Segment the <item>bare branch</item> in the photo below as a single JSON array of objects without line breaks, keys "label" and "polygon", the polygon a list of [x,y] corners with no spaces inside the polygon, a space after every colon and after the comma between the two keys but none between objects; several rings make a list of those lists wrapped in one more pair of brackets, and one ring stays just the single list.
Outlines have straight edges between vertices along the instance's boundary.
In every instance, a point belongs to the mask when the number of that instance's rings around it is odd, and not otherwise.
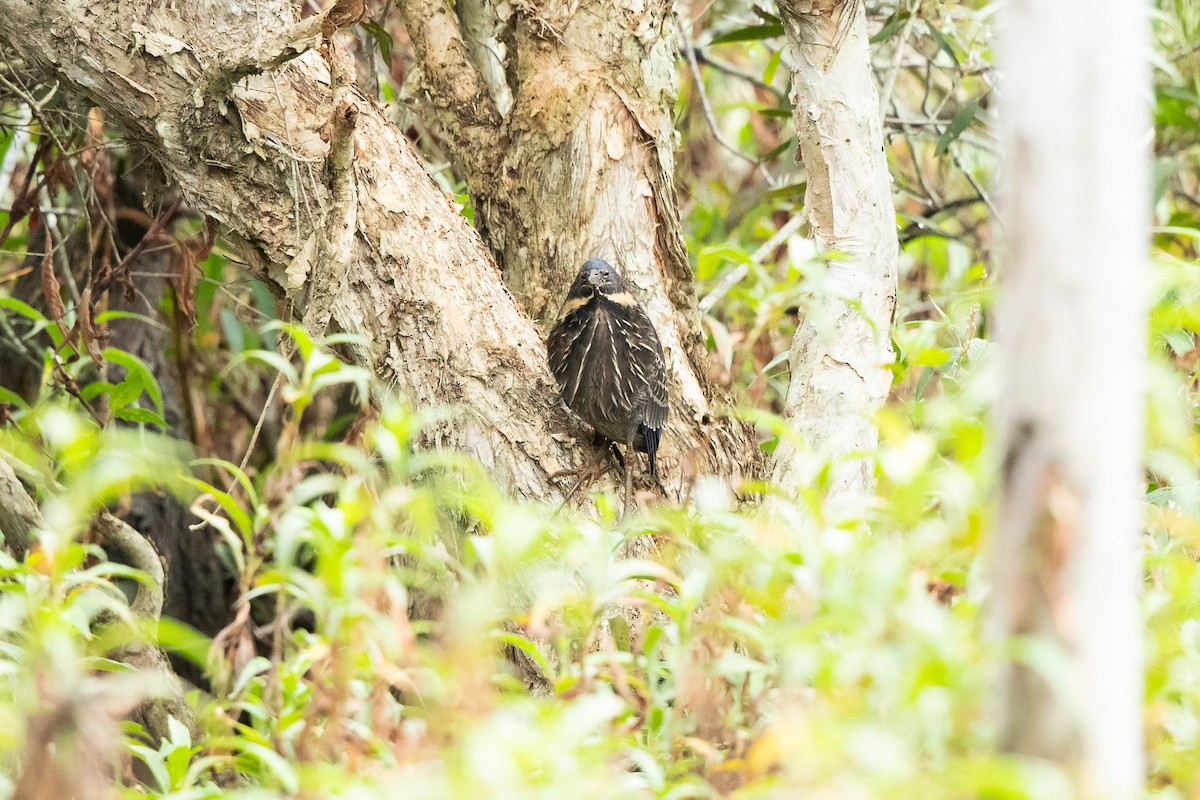
[{"label": "bare branch", "polygon": [[716,120],[704,85],[703,78],[698,65],[695,49],[692,44],[681,20],[677,20],[678,29],[683,47],[693,80],[700,100],[704,115],[715,141],[727,151],[750,164],[754,168],[759,167],[759,161],[745,153],[726,139]]},{"label": "bare branch", "polygon": [[751,255],[749,263],[741,263],[732,268],[699,303],[701,313],[707,313],[735,286],[747,276],[750,266],[761,264],[781,245],[800,229],[806,219],[804,213],[796,213]]}]

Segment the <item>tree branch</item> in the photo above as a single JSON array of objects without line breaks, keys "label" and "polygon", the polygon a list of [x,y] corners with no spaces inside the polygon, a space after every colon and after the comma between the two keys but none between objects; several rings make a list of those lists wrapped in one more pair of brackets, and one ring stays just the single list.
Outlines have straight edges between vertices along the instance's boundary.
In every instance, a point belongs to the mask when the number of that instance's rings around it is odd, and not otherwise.
[{"label": "tree branch", "polygon": [[419,73],[415,81],[419,90],[425,93],[424,101],[434,109],[439,126],[455,141],[452,151],[461,162],[460,166],[471,182],[491,181],[499,163],[502,118],[489,87],[472,57],[470,49],[464,40],[459,25],[446,0],[399,0],[398,7],[419,60]]},{"label": "tree branch", "polygon": [[40,522],[40,513],[37,506],[14,470],[14,466],[19,464],[16,459],[11,459],[6,453],[0,452],[0,534],[3,538],[5,547],[13,557],[19,560],[23,558],[33,544],[33,537]]},{"label": "tree branch", "polygon": [[502,41],[509,20],[501,18],[496,0],[458,0],[455,5],[461,24],[462,34],[478,71],[501,117],[506,116],[513,103],[513,92],[507,81],[506,74],[511,60]]}]

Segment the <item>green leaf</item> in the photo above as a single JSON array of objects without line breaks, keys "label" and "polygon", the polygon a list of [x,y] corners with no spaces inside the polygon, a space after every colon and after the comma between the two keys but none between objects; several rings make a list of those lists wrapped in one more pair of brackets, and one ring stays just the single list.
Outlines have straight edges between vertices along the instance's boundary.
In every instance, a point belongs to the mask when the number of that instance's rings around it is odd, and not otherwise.
[{"label": "green leaf", "polygon": [[220,313],[220,320],[225,339],[231,352],[235,354],[242,354],[246,349],[247,345],[242,322],[228,309],[222,309]]},{"label": "green leaf", "polygon": [[285,791],[294,795],[299,791],[299,777],[290,762],[273,749],[241,737],[213,737],[217,746],[225,746],[240,752],[242,756],[261,765],[268,772],[272,774]]},{"label": "green leaf", "polygon": [[790,184],[768,191],[763,196],[774,201],[786,201],[791,200],[798,201],[802,200],[807,189],[807,182],[800,182],[802,183]]},{"label": "green leaf", "polygon": [[793,112],[791,108],[763,108],[758,112],[763,116],[774,118],[791,119]]},{"label": "green leaf", "polygon": [[23,410],[28,410],[29,406],[24,399],[14,392],[4,387],[0,387],[0,403],[11,404]]},{"label": "green leaf", "polygon": [[555,672],[549,662],[533,642],[517,633],[501,630],[497,630],[492,633],[493,638],[497,641],[513,647],[523,653],[536,665],[548,682],[552,684],[556,682]]},{"label": "green leaf", "polygon": [[251,518],[240,506],[235,498],[203,481],[195,478],[185,477],[185,482],[193,486],[211,497],[220,505],[234,525],[236,525],[244,538],[249,536],[252,530]]},{"label": "green leaf", "polygon": [[14,298],[8,297],[0,298],[0,309],[6,309],[33,321],[45,323],[50,321],[43,314],[27,304]]},{"label": "green leaf", "polygon": [[125,380],[107,392],[109,396],[110,409],[115,412],[132,404],[141,397],[143,390],[141,382],[136,374],[132,373]]},{"label": "green leaf", "polygon": [[264,350],[254,350],[242,353],[241,357],[248,361],[256,361],[273,368],[284,376],[288,382],[294,384],[299,383],[300,376],[290,362],[278,353]]},{"label": "green leaf", "polygon": [[898,11],[887,18],[881,29],[873,36],[869,39],[871,44],[877,44],[889,40],[899,33],[910,16],[910,12],[906,11]]},{"label": "green leaf", "polygon": [[782,36],[784,32],[782,24],[775,22],[768,23],[740,28],[715,37],[711,40],[711,44],[721,44],[750,41],[755,41]]},{"label": "green leaf", "polygon": [[167,428],[167,424],[161,416],[150,410],[134,406],[117,409],[112,413],[115,417],[124,421],[142,424],[149,424],[158,426],[163,428]]},{"label": "green leaf", "polygon": [[132,375],[136,375],[141,385],[153,403],[159,417],[163,416],[164,412],[162,393],[148,364],[140,358],[124,351],[109,347],[102,351],[102,356],[105,360],[123,367]]},{"label": "green leaf", "polygon": [[795,141],[795,136],[789,138],[778,146],[765,155],[761,157],[760,162],[768,162],[783,154],[792,146]]},{"label": "green leaf", "polygon": [[959,60],[953,46],[946,36],[930,21],[926,18],[925,23],[930,35],[934,40],[940,50],[948,55],[954,64],[958,64]]},{"label": "green leaf", "polygon": [[1178,328],[1162,330],[1161,335],[1176,356],[1181,356],[1189,352],[1195,348],[1195,341],[1192,333]]},{"label": "green leaf", "polygon": [[104,323],[116,319],[130,319],[139,321],[163,331],[169,330],[165,325],[158,321],[147,316],[133,312],[114,310],[100,313],[95,318],[95,323]]},{"label": "green leaf", "polygon": [[379,24],[373,21],[365,21],[360,23],[361,27],[367,31],[375,40],[385,64],[390,66],[392,58],[392,54],[394,43],[393,37]]},{"label": "green leaf", "polygon": [[962,108],[954,117],[945,131],[939,137],[935,150],[935,155],[940,155],[946,152],[951,144],[970,126],[975,119],[980,108],[979,100],[973,100]]},{"label": "green leaf", "polygon": [[[258,497],[250,478],[235,464],[226,460],[217,458],[201,458],[190,461],[189,467],[206,466],[214,466],[227,471],[236,479],[245,492],[251,504],[258,504]],[[214,491],[213,487],[203,483],[205,493]]]},{"label": "green leaf", "polygon": [[772,53],[764,70],[762,78],[764,83],[770,84],[773,83],[774,79],[781,62],[783,50],[779,49]]},{"label": "green leaf", "polygon": [[142,745],[134,744],[127,744],[128,749],[143,762],[157,783],[160,791],[165,792],[170,791],[170,778],[161,755],[158,751]]},{"label": "green leaf", "polygon": [[85,401],[90,401],[99,395],[110,393],[117,388],[116,384],[106,381],[95,381],[83,387],[80,391],[80,397]]}]

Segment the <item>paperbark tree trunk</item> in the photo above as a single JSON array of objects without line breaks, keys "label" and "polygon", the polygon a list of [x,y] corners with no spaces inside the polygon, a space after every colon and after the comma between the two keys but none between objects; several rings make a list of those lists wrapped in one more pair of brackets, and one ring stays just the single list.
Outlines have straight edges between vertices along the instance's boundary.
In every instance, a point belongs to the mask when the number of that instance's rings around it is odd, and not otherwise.
[{"label": "paperbark tree trunk", "polygon": [[[853,501],[872,486],[873,461],[863,454],[873,452],[879,436],[872,417],[890,392],[891,376],[887,368],[894,358],[890,338],[897,294],[897,237],[890,181],[884,150],[878,96],[873,80],[862,0],[780,0],[779,7],[788,42],[787,54],[792,68],[792,103],[801,159],[809,172],[805,206],[810,232],[820,250],[840,254],[827,263],[824,285],[828,293],[811,308],[796,333],[789,355],[791,374],[784,414],[812,451],[833,461],[829,500]],[[804,453],[782,441],[774,458],[774,481],[786,489],[804,478]]]},{"label": "paperbark tree trunk", "polygon": [[706,349],[674,190],[674,104],[678,29],[669,3],[615,3],[605,0],[568,3],[558,0],[505,4],[482,0],[462,0],[454,9],[440,0],[401,0],[399,7],[419,58],[419,72],[410,91],[437,118],[460,170],[467,177],[480,232],[501,267],[506,284],[543,331],[550,327],[577,269],[589,258],[602,257],[620,266],[652,318],[665,350],[671,381],[671,414],[662,452],[669,471],[683,458],[701,472],[754,474],[759,461],[747,426],[711,415],[713,391],[707,380]]},{"label": "paperbark tree trunk", "polygon": [[335,47],[329,62],[312,49],[327,19],[297,19],[290,2],[202,2],[167,6],[146,0],[107,3],[0,0],[0,40],[10,52],[101,106],[132,144],[144,148],[179,187],[189,206],[216,219],[231,238],[242,243],[249,267],[289,300],[295,315],[318,329],[327,323],[364,337],[354,356],[420,406],[451,406],[462,410],[456,418],[424,432],[428,444],[465,450],[515,494],[536,499],[561,496],[563,488],[548,475],[577,464],[588,444],[571,441],[578,428],[562,407],[546,365],[542,337],[514,301],[478,237],[429,177],[405,140],[376,107],[345,86],[353,69]]},{"label": "paperbark tree trunk", "polygon": [[1001,108],[1007,166],[1004,199],[1005,260],[997,322],[1004,360],[998,423],[1005,450],[993,556],[993,619],[999,635],[1054,648],[1052,675],[1026,660],[1004,666],[999,699],[1004,750],[1057,761],[1073,771],[1081,797],[1130,799],[1141,795],[1143,782],[1141,639],[1138,611],[1142,401],[1143,275],[1148,237],[1147,9],[1130,0],[1075,0],[1051,4],[1017,0],[1009,5],[1002,51],[1006,77]]}]

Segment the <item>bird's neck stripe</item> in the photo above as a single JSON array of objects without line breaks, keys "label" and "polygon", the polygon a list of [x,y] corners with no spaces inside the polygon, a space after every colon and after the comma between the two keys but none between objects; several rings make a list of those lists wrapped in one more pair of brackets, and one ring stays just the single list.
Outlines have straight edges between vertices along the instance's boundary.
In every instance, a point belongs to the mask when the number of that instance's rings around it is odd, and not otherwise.
[{"label": "bird's neck stripe", "polygon": [[638,303],[634,297],[627,292],[619,292],[611,294],[602,295],[603,299],[618,305],[629,308],[634,308],[638,307]]},{"label": "bird's neck stripe", "polygon": [[587,305],[593,298],[593,296],[587,296],[585,297],[577,297],[568,299],[564,304],[560,313],[560,319],[564,319],[571,314]]},{"label": "bird's neck stripe", "polygon": [[569,298],[563,305],[559,315],[560,320],[585,307],[596,299],[626,308],[638,308],[638,301],[629,293],[624,291],[609,294],[595,293],[582,297]]}]

